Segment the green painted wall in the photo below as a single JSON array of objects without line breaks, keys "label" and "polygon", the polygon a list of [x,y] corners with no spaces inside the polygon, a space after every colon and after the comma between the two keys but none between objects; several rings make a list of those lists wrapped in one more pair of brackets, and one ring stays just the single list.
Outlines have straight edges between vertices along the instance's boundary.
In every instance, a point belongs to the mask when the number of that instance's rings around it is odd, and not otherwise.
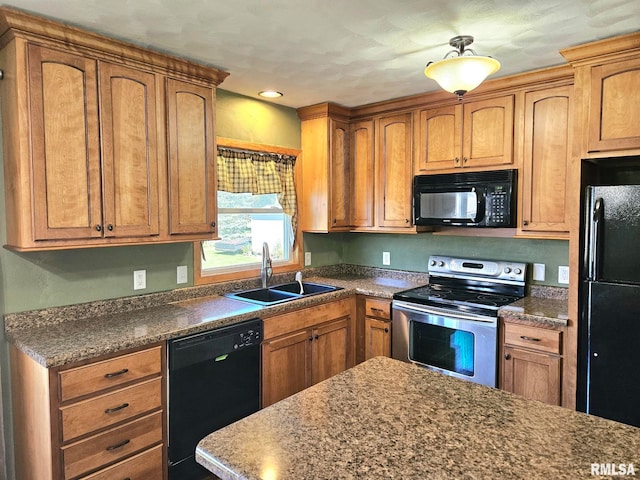
[{"label": "green painted wall", "polygon": [[[558,266],[568,264],[568,241],[536,240],[507,238],[451,236],[435,235],[428,233],[409,235],[337,233],[339,234],[304,234],[305,250],[312,253],[312,266],[321,266],[340,262],[366,266],[423,272],[427,272],[427,261],[429,256],[434,254],[487,259],[501,259],[531,263],[546,263],[546,278],[544,282],[532,282],[531,277],[532,266],[529,271],[529,283],[558,286],[557,280]],[[391,265],[382,266],[382,251],[390,251]]]}]

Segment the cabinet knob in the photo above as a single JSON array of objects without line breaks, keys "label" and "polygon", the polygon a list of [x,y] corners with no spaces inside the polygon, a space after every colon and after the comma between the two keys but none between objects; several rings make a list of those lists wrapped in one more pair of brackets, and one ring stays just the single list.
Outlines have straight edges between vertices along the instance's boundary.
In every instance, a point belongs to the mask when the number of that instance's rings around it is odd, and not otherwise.
[{"label": "cabinet knob", "polygon": [[102,226],[98,224],[95,227],[96,231],[101,232],[102,230]]},{"label": "cabinet knob", "polygon": [[410,223],[409,219],[405,219],[405,223],[407,224]]},{"label": "cabinet knob", "polygon": [[2,70],[0,70],[0,80],[3,80],[4,76],[4,71]]},{"label": "cabinet knob", "polygon": [[337,219],[334,218],[333,220],[333,224],[336,224],[337,223]]},{"label": "cabinet knob", "polygon": [[310,342],[313,341],[313,336],[310,336],[308,339]]},{"label": "cabinet knob", "polygon": [[511,356],[510,354],[505,354],[504,357],[505,360],[510,360]]},{"label": "cabinet knob", "polygon": [[464,163],[466,164],[468,160],[468,159],[467,157],[463,157],[463,163]]},{"label": "cabinet knob", "polygon": [[317,340],[319,337],[319,336],[317,333],[314,338],[315,339]]},{"label": "cabinet knob", "polygon": [[526,226],[530,223],[529,222],[528,220],[523,220],[523,225]]},{"label": "cabinet knob", "polygon": [[215,228],[216,226],[216,222],[214,221],[213,220],[210,224],[212,228]]},{"label": "cabinet knob", "polygon": [[114,227],[112,224],[109,224],[107,227],[107,228],[109,231],[113,231]]},{"label": "cabinet knob", "polygon": [[384,332],[387,333],[389,332],[389,329],[388,328],[384,328]]},{"label": "cabinet knob", "polygon": [[455,157],[454,161],[456,164],[460,162],[460,161],[459,157]]}]

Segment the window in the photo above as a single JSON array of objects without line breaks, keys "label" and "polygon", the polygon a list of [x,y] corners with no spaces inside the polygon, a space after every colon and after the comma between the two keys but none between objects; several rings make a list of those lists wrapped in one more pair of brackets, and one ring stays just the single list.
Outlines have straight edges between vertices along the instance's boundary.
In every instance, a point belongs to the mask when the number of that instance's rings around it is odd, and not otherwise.
[{"label": "window", "polygon": [[[194,264],[196,284],[258,276],[261,265],[263,242],[267,242],[272,260],[274,272],[292,271],[300,268],[298,249],[298,242],[294,242],[291,215],[287,214],[280,203],[283,199],[282,192],[274,193],[256,193],[221,191],[224,190],[246,190],[247,188],[234,188],[229,186],[229,176],[223,170],[231,171],[228,164],[225,168],[225,158],[218,158],[219,179],[217,196],[219,240],[196,242]],[[293,150],[252,144],[252,150],[263,152],[273,152],[277,154],[297,156],[299,152]],[[229,145],[233,148],[247,149],[246,144],[226,139],[218,139],[219,151],[228,156],[224,147]],[[244,184],[255,183],[243,178]],[[254,168],[255,172],[260,172],[262,168]],[[234,161],[227,158],[229,164]]]}]

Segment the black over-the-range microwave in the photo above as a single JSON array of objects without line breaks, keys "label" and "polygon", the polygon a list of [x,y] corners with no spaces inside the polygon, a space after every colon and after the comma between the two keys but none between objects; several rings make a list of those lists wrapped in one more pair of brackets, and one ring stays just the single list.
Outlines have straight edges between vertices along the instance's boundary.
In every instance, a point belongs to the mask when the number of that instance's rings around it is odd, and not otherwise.
[{"label": "black over-the-range microwave", "polygon": [[448,174],[420,175],[414,176],[413,193],[414,225],[476,227],[516,227],[517,169],[480,172],[469,172]]}]

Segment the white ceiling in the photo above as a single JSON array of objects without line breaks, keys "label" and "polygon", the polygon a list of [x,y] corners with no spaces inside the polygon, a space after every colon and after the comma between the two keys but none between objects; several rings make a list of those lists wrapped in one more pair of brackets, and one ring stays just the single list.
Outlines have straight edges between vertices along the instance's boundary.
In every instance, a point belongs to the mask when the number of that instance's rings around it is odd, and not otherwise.
[{"label": "white ceiling", "polygon": [[426,63],[440,59],[450,50],[449,39],[457,35],[473,35],[476,40],[472,47],[481,55],[491,55],[503,64],[496,77],[564,63],[558,49],[637,30],[640,25],[640,0],[630,0],[309,0],[7,0],[6,4],[138,44],[192,59],[231,72],[220,88],[256,98],[259,90],[276,89],[285,95],[272,103],[296,107],[331,101],[346,106],[355,106],[439,89],[438,84],[422,75]]}]

